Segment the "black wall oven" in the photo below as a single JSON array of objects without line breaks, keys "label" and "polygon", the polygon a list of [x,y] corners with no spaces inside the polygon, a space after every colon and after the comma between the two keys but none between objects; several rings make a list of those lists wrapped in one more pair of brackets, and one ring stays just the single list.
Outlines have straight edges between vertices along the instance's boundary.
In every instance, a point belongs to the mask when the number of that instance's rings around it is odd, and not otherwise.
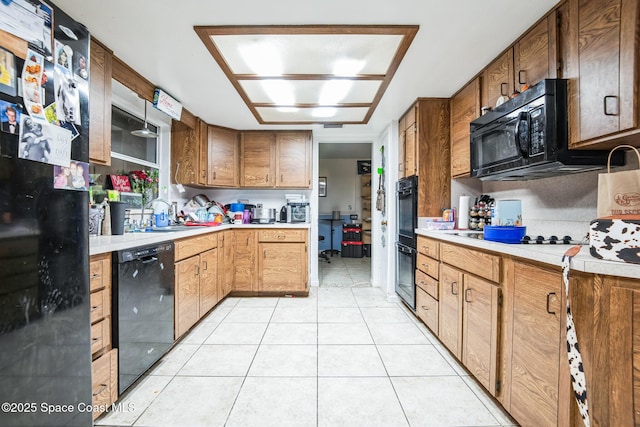
[{"label": "black wall oven", "polygon": [[415,283],[416,243],[415,230],[417,223],[418,185],[417,176],[411,176],[398,181],[396,188],[397,206],[397,240],[396,279],[395,288],[396,292],[406,304],[415,310],[416,299],[415,294]]}]

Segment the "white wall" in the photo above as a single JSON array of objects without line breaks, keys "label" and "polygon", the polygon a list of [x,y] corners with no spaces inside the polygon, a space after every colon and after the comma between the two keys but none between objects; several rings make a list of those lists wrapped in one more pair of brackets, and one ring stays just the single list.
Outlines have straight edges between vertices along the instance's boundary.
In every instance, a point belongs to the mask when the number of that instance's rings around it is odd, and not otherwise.
[{"label": "white wall", "polygon": [[360,215],[361,199],[360,177],[357,173],[357,160],[353,159],[319,159],[319,177],[327,177],[327,197],[318,197],[319,214],[330,214],[335,210],[340,211],[342,215],[349,214],[356,214]]}]

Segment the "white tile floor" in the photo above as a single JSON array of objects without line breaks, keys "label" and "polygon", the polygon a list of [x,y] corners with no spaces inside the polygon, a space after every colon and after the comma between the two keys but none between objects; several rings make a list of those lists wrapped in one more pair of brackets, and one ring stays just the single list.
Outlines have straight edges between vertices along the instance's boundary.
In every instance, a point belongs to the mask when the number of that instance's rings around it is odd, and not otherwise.
[{"label": "white tile floor", "polygon": [[345,287],[371,287],[371,257],[353,258],[344,258],[339,254],[329,257],[330,263],[320,258],[318,262],[318,273],[320,286]]},{"label": "white tile floor", "polygon": [[388,303],[378,288],[313,287],[309,298],[227,298],[119,400],[120,407],[97,420],[96,425],[109,426],[369,426],[502,426],[515,424],[453,359],[424,326],[400,304]]}]

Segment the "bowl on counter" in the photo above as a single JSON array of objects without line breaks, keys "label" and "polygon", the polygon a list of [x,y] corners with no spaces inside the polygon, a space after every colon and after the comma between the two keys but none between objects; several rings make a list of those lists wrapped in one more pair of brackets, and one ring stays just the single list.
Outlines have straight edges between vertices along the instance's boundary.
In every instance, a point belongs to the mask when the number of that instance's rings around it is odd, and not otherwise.
[{"label": "bowl on counter", "polygon": [[526,233],[526,226],[500,226],[484,225],[484,240],[492,241],[511,244],[519,244]]},{"label": "bowl on counter", "polygon": [[428,230],[450,230],[454,229],[455,223],[454,221],[446,221],[441,217],[426,217],[422,218],[419,218],[419,227]]}]

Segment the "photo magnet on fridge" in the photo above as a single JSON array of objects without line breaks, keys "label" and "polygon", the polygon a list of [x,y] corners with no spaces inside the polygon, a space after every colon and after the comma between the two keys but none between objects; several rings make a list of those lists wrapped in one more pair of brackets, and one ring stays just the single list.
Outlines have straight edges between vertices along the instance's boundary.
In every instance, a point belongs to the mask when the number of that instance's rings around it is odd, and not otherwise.
[{"label": "photo magnet on fridge", "polygon": [[0,92],[1,92],[10,96],[17,96],[16,68],[15,63],[15,56],[11,52],[0,47]]}]

